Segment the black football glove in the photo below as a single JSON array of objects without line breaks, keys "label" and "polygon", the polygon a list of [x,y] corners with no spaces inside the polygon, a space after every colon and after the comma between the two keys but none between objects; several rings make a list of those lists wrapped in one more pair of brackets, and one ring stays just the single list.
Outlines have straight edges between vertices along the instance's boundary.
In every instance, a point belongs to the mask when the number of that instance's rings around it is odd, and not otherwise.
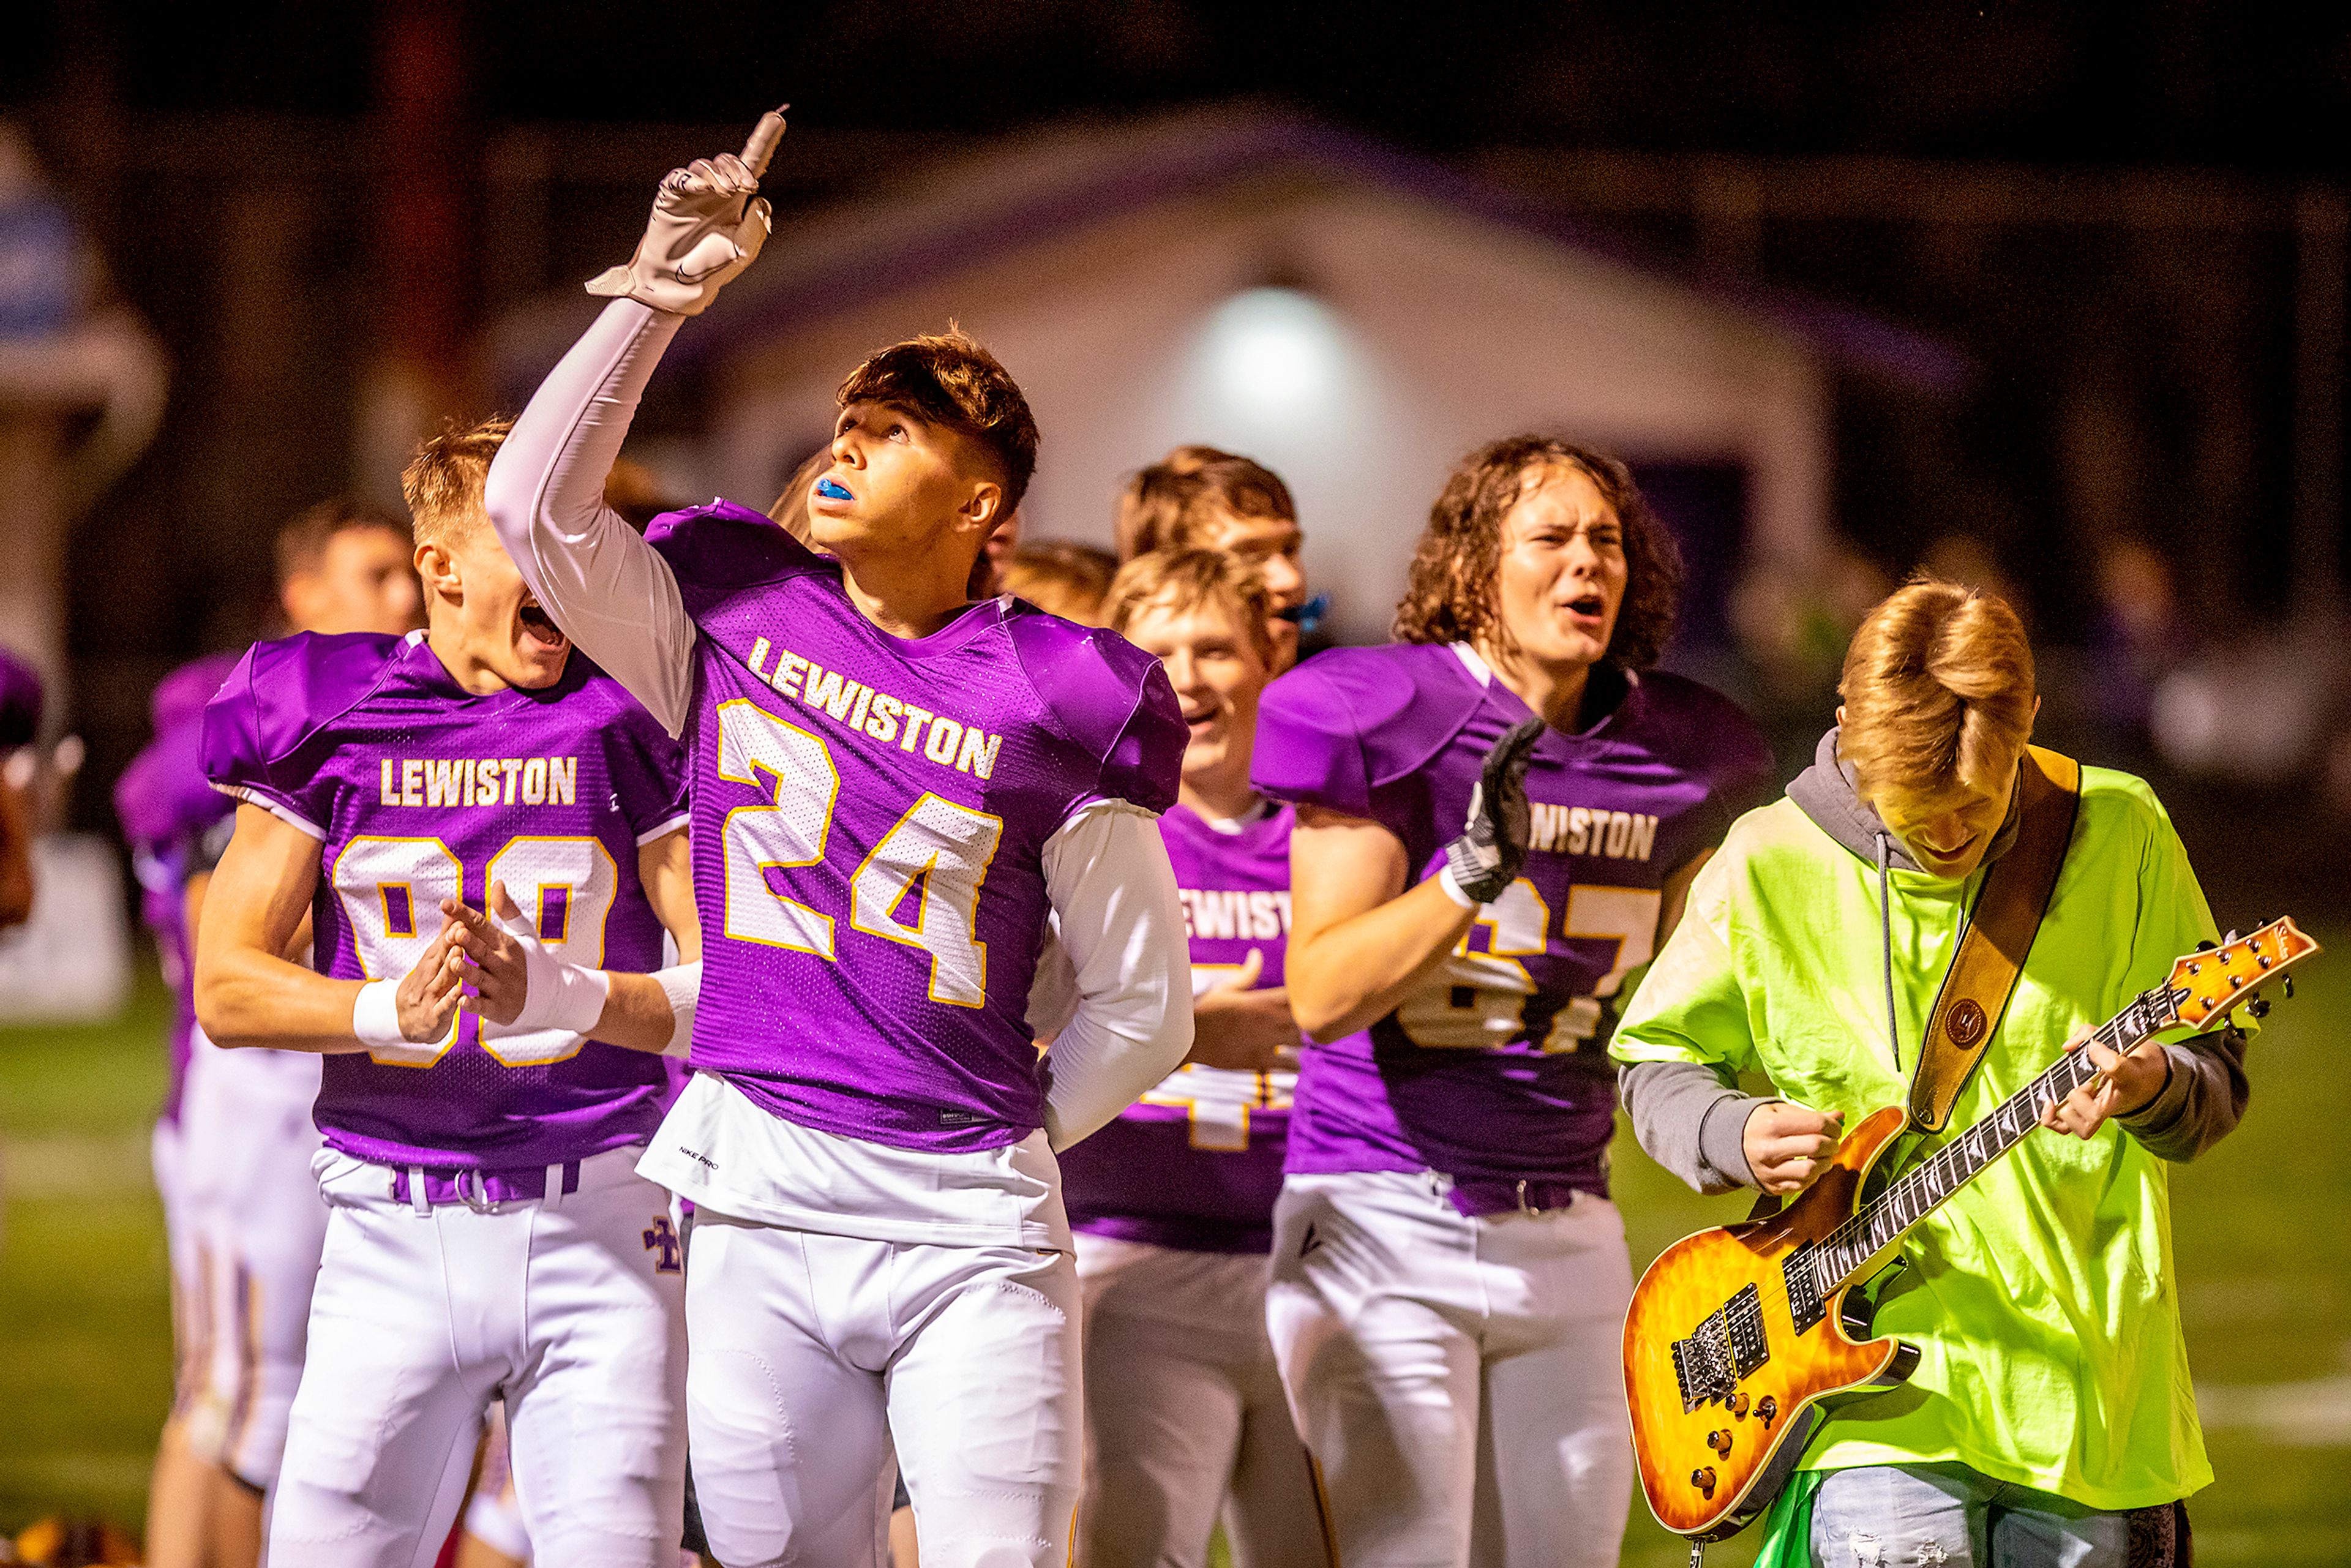
[{"label": "black football glove", "polygon": [[1447,846],[1446,860],[1451,881],[1462,894],[1479,904],[1491,902],[1506,889],[1523,865],[1530,838],[1530,812],[1523,782],[1532,751],[1547,727],[1541,718],[1533,716],[1508,732],[1489,751],[1473,791],[1464,833]]}]

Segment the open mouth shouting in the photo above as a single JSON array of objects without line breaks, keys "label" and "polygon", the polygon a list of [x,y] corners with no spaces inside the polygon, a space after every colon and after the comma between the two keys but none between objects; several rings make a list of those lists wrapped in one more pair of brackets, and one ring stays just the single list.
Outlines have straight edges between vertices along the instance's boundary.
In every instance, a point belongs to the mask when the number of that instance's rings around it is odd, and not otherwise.
[{"label": "open mouth shouting", "polygon": [[1596,632],[1606,620],[1607,603],[1605,595],[1596,589],[1580,594],[1565,601],[1564,608],[1576,622]]},{"label": "open mouth shouting", "polygon": [[568,650],[569,639],[556,625],[532,595],[526,593],[517,615],[526,646],[533,651],[551,654]]}]

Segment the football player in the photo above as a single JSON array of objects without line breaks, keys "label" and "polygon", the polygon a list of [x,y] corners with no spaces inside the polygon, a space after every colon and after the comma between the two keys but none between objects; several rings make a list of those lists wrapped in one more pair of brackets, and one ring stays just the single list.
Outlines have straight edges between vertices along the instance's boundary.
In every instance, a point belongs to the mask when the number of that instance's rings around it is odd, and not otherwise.
[{"label": "football player", "polygon": [[1298,809],[1290,849],[1294,913],[1286,974],[1291,1009],[1307,1035],[1276,1222],[1269,1322],[1289,1396],[1326,1484],[1339,1559],[1353,1568],[1408,1564],[1614,1564],[1633,1471],[1619,1372],[1619,1328],[1631,1281],[1622,1224],[1607,1197],[1606,1159],[1616,1095],[1604,1040],[1617,992],[1673,922],[1699,862],[1770,779],[1770,753],[1737,707],[1702,686],[1651,668],[1671,628],[1679,569],[1673,544],[1618,462],[1562,442],[1531,435],[1494,443],[1461,461],[1431,511],[1396,618],[1397,644],[1322,653],[1265,692],[1252,771],[1257,789]]},{"label": "football player", "polygon": [[1247,457],[1203,444],[1185,444],[1130,476],[1119,498],[1113,527],[1122,560],[1171,548],[1213,549],[1233,554],[1256,570],[1266,589],[1273,617],[1274,674],[1285,671],[1298,661],[1301,638],[1328,606],[1326,597],[1308,598],[1301,558],[1304,538],[1288,485],[1271,470]]},{"label": "football player", "polygon": [[[329,1211],[303,1369],[271,1511],[269,1555],[279,1563],[376,1568],[430,1563],[448,1533],[490,1400],[507,1402],[518,1497],[533,1540],[548,1561],[670,1567],[679,1536],[684,1486],[682,1263],[667,1195],[634,1173],[667,1086],[661,1056],[693,1008],[698,941],[687,882],[682,758],[676,745],[535,605],[484,518],[480,486],[505,427],[496,422],[427,441],[404,475],[429,627],[403,637],[299,635],[250,650],[205,711],[203,754],[210,778],[240,803],[197,930],[197,1013],[216,1043],[319,1052],[318,1185]],[[282,957],[307,912],[314,915],[313,967]],[[685,962],[657,974],[666,926]]]},{"label": "football player", "polygon": [[[1097,1128],[1179,1063],[1191,1040],[1181,915],[1156,814],[1173,803],[1186,731],[1160,664],[1111,633],[1072,626],[1011,598],[967,599],[986,537],[1018,504],[1032,470],[1038,432],[1018,384],[978,344],[956,331],[889,346],[845,379],[828,465],[810,492],[810,550],[758,512],[721,502],[656,522],[642,542],[601,504],[597,485],[671,336],[753,256],[768,228],[756,182],[783,123],[768,116],[744,150],[671,172],[634,258],[589,285],[612,301],[536,393],[490,475],[490,514],[541,604],[691,749],[695,868],[709,979],[693,1044],[694,1075],[643,1167],[695,1204],[688,1404],[697,1500],[714,1554],[731,1565],[880,1563],[894,1447],[916,1512],[925,1568],[1062,1562],[1078,1489],[1081,1437],[1078,1287],[1054,1153]],[[1065,978],[1052,1050],[1040,1064],[1029,1008],[1040,970]]]},{"label": "football player", "polygon": [[[200,656],[167,675],[152,697],[154,736],[117,781],[115,804],[142,889],[142,912],[178,1001],[171,1045],[172,1077],[152,1146],[173,1274],[178,1389],[159,1448],[150,1506],[149,1554],[156,1568],[237,1568],[258,1561],[265,1493],[277,1474],[289,1406],[300,1375],[310,1298],[327,1218],[308,1165],[319,1144],[309,1116],[319,1082],[317,1057],[278,1051],[219,1052],[195,1025],[193,995],[193,936],[209,876],[227,841],[235,803],[208,786],[201,758],[202,710],[236,663],[234,653]],[[282,527],[275,545],[279,614],[294,631],[400,634],[414,625],[421,607],[406,529],[384,512],[340,497],[308,507]]]},{"label": "football player", "polygon": [[1222,551],[1173,549],[1141,556],[1120,570],[1107,598],[1108,624],[1164,663],[1190,730],[1177,802],[1160,820],[1189,921],[1196,1039],[1187,1062],[1065,1158],[1062,1169],[1084,1291],[1089,1447],[1078,1558],[1094,1568],[1201,1568],[1220,1512],[1235,1564],[1270,1568],[1325,1561],[1314,1494],[1264,1327],[1268,1252],[1281,1172],[1299,1040],[1283,983],[1292,811],[1250,787],[1249,768],[1259,695],[1272,676],[1271,605],[1256,570]]}]

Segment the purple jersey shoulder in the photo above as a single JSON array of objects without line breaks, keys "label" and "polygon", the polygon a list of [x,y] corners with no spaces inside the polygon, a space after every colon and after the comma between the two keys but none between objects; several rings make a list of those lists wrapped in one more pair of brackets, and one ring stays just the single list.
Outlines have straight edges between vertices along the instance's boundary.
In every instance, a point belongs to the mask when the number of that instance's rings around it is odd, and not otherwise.
[{"label": "purple jersey shoulder", "polygon": [[1251,781],[1261,792],[1290,803],[1314,805],[1353,816],[1372,816],[1378,792],[1420,769],[1452,739],[1478,706],[1483,691],[1450,647],[1438,644],[1401,643],[1374,647],[1333,649],[1312,658],[1273,682],[1261,697]]},{"label": "purple jersey shoulder", "polygon": [[1157,813],[1173,807],[1189,729],[1161,663],[1112,631],[1078,625],[1017,599],[1007,599],[1003,612],[1005,635],[1044,709],[1045,721],[1061,728],[1079,751],[1101,760],[1093,798],[1120,800]]},{"label": "purple jersey shoulder", "polygon": [[811,551],[771,518],[733,502],[720,501],[661,515],[648,526],[644,537],[670,566],[689,614],[695,614],[737,591],[805,571],[823,571],[831,566],[828,559]]},{"label": "purple jersey shoulder", "polygon": [[6,750],[30,744],[39,728],[44,706],[44,686],[38,673],[29,663],[4,649],[0,649],[0,750]]},{"label": "purple jersey shoulder", "polygon": [[1640,737],[1677,768],[1708,781],[1714,815],[1708,843],[1718,841],[1738,816],[1770,800],[1779,787],[1778,764],[1761,729],[1740,706],[1710,687],[1670,672],[1652,670],[1639,674],[1637,727]]},{"label": "purple jersey shoulder", "polygon": [[392,672],[392,657],[404,639],[374,633],[324,634],[303,632],[280,640],[257,643],[241,657],[204,710],[202,753],[204,771],[214,785],[241,798],[260,797],[308,819],[298,795],[308,779],[284,768],[296,753],[381,685]]}]

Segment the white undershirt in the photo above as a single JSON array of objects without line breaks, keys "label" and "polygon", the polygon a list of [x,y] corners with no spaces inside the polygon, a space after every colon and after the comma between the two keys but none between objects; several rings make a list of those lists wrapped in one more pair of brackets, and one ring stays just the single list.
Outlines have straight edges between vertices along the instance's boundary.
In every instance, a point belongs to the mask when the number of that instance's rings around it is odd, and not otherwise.
[{"label": "white undershirt", "polygon": [[[898,1240],[1015,1239],[1030,1246],[1068,1247],[1051,1148],[1065,1147],[1103,1124],[1183,1061],[1192,1043],[1187,942],[1172,866],[1151,813],[1111,800],[1080,808],[1048,840],[1041,853],[1052,915],[1030,1014],[1063,1018],[1045,1065],[1046,1127],[1009,1148],[962,1155],[913,1151],[817,1132],[774,1117],[716,1080],[698,1074],[645,1159],[646,1174],[696,1202],[741,1218],[835,1233]],[[485,504],[505,546],[549,615],[675,736],[692,713],[696,632],[666,560],[602,502],[602,487],[653,367],[682,319],[617,298],[557,366],[520,416],[488,471]]]}]

